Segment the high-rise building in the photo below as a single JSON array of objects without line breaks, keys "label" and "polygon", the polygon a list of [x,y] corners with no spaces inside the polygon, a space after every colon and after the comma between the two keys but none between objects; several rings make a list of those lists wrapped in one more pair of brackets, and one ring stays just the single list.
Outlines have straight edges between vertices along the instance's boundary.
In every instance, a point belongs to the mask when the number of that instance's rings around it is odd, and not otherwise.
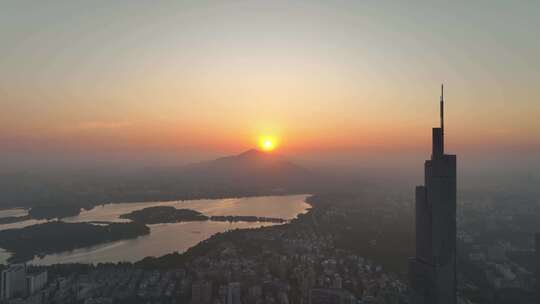
[{"label": "high-rise building", "polygon": [[540,232],[534,234],[534,243],[536,258],[538,261],[539,263],[540,261]]},{"label": "high-rise building", "polygon": [[192,298],[191,303],[194,304],[207,304],[211,303],[212,299],[212,283],[209,281],[200,281],[192,284]]},{"label": "high-rise building", "polygon": [[6,269],[1,272],[1,279],[0,300],[10,299],[16,297],[21,297],[25,295],[26,291],[26,266],[23,264],[13,264]]},{"label": "high-rise building", "polygon": [[232,282],[228,284],[227,295],[227,299],[226,304],[241,304],[241,284],[238,282]]},{"label": "high-rise building", "polygon": [[218,295],[219,303],[222,304],[227,304],[228,292],[228,285],[223,285],[219,287],[218,291]]},{"label": "high-rise building", "polygon": [[443,89],[441,85],[440,114],[440,127],[433,129],[432,134],[433,138],[431,159],[425,161],[425,178],[424,185],[416,187],[416,220],[416,256],[410,260],[409,267],[411,298],[411,302],[415,304],[456,304],[456,156],[445,154],[444,145],[444,100]]},{"label": "high-rise building", "polygon": [[535,269],[536,283],[536,287],[537,299],[540,300],[540,233],[536,233],[535,236]]},{"label": "high-rise building", "polygon": [[331,289],[319,288],[315,288],[310,290],[309,299],[309,304],[351,304],[356,303],[356,299],[353,294],[346,290],[342,289]]},{"label": "high-rise building", "polygon": [[341,289],[342,287],[342,279],[340,275],[339,274],[335,274],[337,275],[334,275],[334,279],[332,283],[332,288]]},{"label": "high-rise building", "polygon": [[41,271],[41,272],[29,274],[26,277],[26,283],[28,295],[31,295],[40,290],[46,285],[48,279],[47,272],[48,271]]}]

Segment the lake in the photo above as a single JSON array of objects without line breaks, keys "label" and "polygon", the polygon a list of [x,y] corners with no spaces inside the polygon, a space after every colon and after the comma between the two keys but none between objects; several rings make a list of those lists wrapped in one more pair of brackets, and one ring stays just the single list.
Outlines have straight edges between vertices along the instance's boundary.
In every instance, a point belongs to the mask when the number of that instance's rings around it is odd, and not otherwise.
[{"label": "lake", "polygon": [[[274,225],[274,223],[240,222],[234,223],[205,221],[199,222],[172,223],[148,225],[151,230],[149,235],[139,237],[135,239],[119,241],[35,258],[30,263],[40,265],[47,265],[59,263],[90,263],[126,261],[133,262],[140,260],[147,256],[159,256],[177,251],[182,252],[211,236],[216,233],[239,228],[254,228],[264,226]],[[158,202],[108,204],[97,206],[91,210],[81,212],[79,216],[64,218],[63,221],[70,222],[86,222],[97,221],[124,222],[130,220],[118,218],[120,215],[152,206],[171,206],[196,210],[207,215],[249,215],[290,219],[295,218],[298,214],[305,213],[310,206],[304,201],[309,195],[290,195],[288,196],[275,196],[240,198],[194,200]],[[18,228],[38,222],[33,220],[7,225],[0,225],[0,230],[12,228]],[[9,256],[7,252],[0,250],[0,263],[4,263]],[[15,211],[6,211],[5,215]]]}]

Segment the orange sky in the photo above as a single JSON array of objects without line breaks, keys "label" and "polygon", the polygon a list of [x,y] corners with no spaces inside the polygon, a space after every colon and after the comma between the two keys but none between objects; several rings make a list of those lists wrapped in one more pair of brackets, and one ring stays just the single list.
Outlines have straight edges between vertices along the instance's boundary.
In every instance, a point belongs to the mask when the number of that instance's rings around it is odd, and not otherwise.
[{"label": "orange sky", "polygon": [[272,2],[268,1],[140,4],[119,1],[106,6],[58,1],[47,5],[18,3],[4,4],[0,14],[0,103],[0,140],[6,150],[39,152],[48,149],[83,151],[173,151],[181,157],[183,151],[238,152],[256,146],[260,135],[272,135],[280,139],[280,152],[292,154],[353,151],[425,151],[430,142],[430,128],[438,123],[439,84],[446,82],[448,147],[458,152],[475,151],[524,151],[532,154],[540,151],[540,87],[539,42],[530,30],[540,27],[536,14],[540,7],[534,3],[516,5],[492,0],[489,6],[465,2],[461,5],[433,6],[422,4],[404,6],[351,1],[330,4],[324,1]]}]

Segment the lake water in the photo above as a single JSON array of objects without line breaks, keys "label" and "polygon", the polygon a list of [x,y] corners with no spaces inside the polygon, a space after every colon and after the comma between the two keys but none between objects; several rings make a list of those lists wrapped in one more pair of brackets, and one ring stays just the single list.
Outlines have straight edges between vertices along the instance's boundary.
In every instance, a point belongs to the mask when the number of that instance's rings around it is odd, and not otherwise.
[{"label": "lake water", "polygon": [[[52,254],[41,257],[37,257],[29,263],[43,265],[59,263],[97,263],[102,262],[137,261],[147,256],[159,256],[177,251],[182,252],[211,236],[216,233],[239,228],[252,228],[273,225],[272,223],[237,222],[233,223],[204,221],[206,222],[197,222],[173,223],[149,225],[151,231],[149,235],[139,237],[135,239],[119,241],[57,254]],[[153,206],[171,206],[196,210],[207,215],[249,215],[291,219],[302,213],[306,212],[309,205],[305,203],[306,195],[292,195],[288,196],[277,196],[223,199],[175,201],[165,202],[133,203],[108,204],[96,207],[91,210],[81,212],[79,216],[62,219],[67,222],[111,221],[116,222],[130,221],[125,219],[120,219],[119,215]],[[4,263],[10,254],[0,250],[0,263]],[[0,225],[0,230],[7,229],[4,225]],[[10,228],[18,228],[30,223],[21,224],[17,227]]]}]

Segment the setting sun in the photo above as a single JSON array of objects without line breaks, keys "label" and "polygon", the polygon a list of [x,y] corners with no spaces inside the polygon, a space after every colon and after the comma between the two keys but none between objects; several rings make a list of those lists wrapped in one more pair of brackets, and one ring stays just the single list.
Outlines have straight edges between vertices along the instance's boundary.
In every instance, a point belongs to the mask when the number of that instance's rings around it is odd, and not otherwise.
[{"label": "setting sun", "polygon": [[268,136],[261,136],[259,140],[259,147],[264,151],[265,151],[269,152],[274,150],[277,146],[277,141],[274,137]]}]

